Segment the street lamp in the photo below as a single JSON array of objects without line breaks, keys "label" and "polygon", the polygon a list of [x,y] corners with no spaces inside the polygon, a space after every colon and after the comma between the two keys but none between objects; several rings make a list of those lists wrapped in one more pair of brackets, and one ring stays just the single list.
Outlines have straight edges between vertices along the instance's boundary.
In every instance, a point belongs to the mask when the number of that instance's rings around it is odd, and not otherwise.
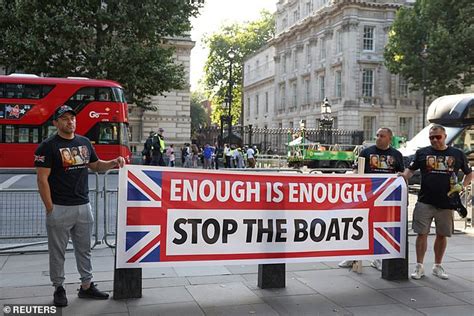
[{"label": "street lamp", "polygon": [[429,54],[427,49],[427,45],[424,45],[424,47],[421,53],[420,52],[420,56],[422,60],[422,112],[423,110],[422,119],[422,124],[423,128],[425,127],[426,117],[426,59],[428,58]]},{"label": "street lamp", "polygon": [[321,113],[320,126],[323,130],[327,130],[328,136],[327,142],[330,143],[330,131],[332,127],[333,123],[332,111],[331,106],[327,97],[325,97],[321,105]]},{"label": "street lamp", "polygon": [[231,112],[232,104],[232,97],[233,83],[232,72],[233,62],[235,57],[235,53],[232,49],[228,52],[229,64],[229,72],[228,89],[226,101],[228,102],[228,130],[229,144],[231,144],[232,128],[232,116]]}]

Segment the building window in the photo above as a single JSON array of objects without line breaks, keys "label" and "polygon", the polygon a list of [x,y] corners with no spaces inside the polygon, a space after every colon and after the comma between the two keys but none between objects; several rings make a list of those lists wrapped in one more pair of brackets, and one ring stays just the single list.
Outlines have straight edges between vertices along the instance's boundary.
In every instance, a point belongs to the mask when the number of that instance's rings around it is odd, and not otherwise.
[{"label": "building window", "polygon": [[321,38],[320,44],[321,42],[320,49],[320,59],[321,61],[325,60],[326,56],[326,40],[324,37],[322,40]]},{"label": "building window", "polygon": [[256,115],[260,114],[259,113],[259,96],[258,93],[255,97],[255,103]]},{"label": "building window", "polygon": [[325,97],[326,96],[325,89],[325,76],[319,76],[319,100],[322,101]]},{"label": "building window", "polygon": [[399,78],[399,97],[402,98],[407,98],[408,96],[408,84],[406,80],[404,78],[400,77]]},{"label": "building window", "polygon": [[293,69],[296,71],[298,68],[298,59],[296,50],[294,50],[292,55],[293,57]]},{"label": "building window", "polygon": [[362,87],[362,96],[365,97],[373,97],[373,91],[374,81],[373,70],[371,69],[365,69],[363,70]]},{"label": "building window", "polygon": [[363,46],[363,50],[368,51],[374,51],[374,29],[376,29],[372,26],[364,26]]},{"label": "building window", "polygon": [[296,23],[299,19],[299,14],[298,10],[294,10],[296,11],[293,11],[293,22]]},{"label": "building window", "polygon": [[259,60],[256,60],[256,67],[255,65],[256,69],[256,74],[259,75],[260,71],[260,66],[259,62],[260,64]]},{"label": "building window", "polygon": [[310,81],[309,79],[305,79],[305,104],[310,104],[311,102],[311,86]]},{"label": "building window", "polygon": [[305,4],[306,11],[306,15],[310,15],[310,14],[312,10],[312,1],[307,1]]},{"label": "building window", "polygon": [[265,64],[264,68],[267,69],[269,68],[269,57],[267,54],[265,57]]},{"label": "building window", "polygon": [[282,63],[282,73],[286,73],[286,56],[284,55],[283,54],[281,59]]},{"label": "building window", "polygon": [[292,106],[295,107],[297,106],[297,84],[295,81],[292,85]]},{"label": "building window", "polygon": [[311,46],[312,45],[308,44],[306,46],[306,61],[307,65],[310,65],[312,61],[312,55]]},{"label": "building window", "polygon": [[247,98],[247,115],[246,115],[249,119],[250,115],[250,98]]},{"label": "building window", "polygon": [[375,116],[364,116],[363,119],[363,123],[364,139],[367,140],[371,140],[375,138]]},{"label": "building window", "polygon": [[412,117],[400,117],[399,120],[399,126],[400,136],[404,136],[407,139],[411,139],[413,136],[413,122]]},{"label": "building window", "polygon": [[342,76],[341,71],[336,71],[335,74],[335,94],[337,98],[341,98],[342,96]]},{"label": "building window", "polygon": [[336,32],[336,53],[338,54],[342,52],[343,48],[342,35],[342,30],[341,32],[340,30]]},{"label": "building window", "polygon": [[265,113],[268,113],[269,105],[269,93],[267,92],[265,92]]},{"label": "building window", "polygon": [[283,109],[286,107],[286,90],[285,85],[281,85],[280,88],[280,96],[281,104],[280,108]]}]

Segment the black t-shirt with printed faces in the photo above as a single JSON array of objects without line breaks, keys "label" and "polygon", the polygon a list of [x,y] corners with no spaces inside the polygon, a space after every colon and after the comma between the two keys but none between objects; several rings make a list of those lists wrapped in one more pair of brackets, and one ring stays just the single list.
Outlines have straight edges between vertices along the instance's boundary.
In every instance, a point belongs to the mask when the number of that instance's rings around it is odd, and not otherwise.
[{"label": "black t-shirt with printed faces", "polygon": [[42,142],[35,152],[34,161],[35,167],[41,167],[50,168],[51,172],[48,178],[53,203],[59,205],[81,205],[89,202],[88,191],[88,164],[97,161],[98,158],[89,140],[85,137],[77,135],[71,140],[65,139],[56,134]]},{"label": "black t-shirt with printed faces", "polygon": [[[370,173],[381,174],[401,172],[404,170],[403,159],[401,153],[397,150],[391,147],[385,150],[382,150],[373,145],[361,151],[359,157],[365,157],[365,173]],[[354,167],[357,168],[357,163]]]},{"label": "black t-shirt with printed faces", "polygon": [[419,201],[440,208],[449,209],[451,204],[447,195],[451,187],[452,177],[457,182],[456,176],[461,169],[465,175],[473,172],[465,155],[461,150],[452,147],[448,147],[444,150],[435,150],[432,146],[427,146],[416,151],[414,159],[410,164],[408,168],[414,171],[420,168],[421,176],[421,188],[418,197]]}]

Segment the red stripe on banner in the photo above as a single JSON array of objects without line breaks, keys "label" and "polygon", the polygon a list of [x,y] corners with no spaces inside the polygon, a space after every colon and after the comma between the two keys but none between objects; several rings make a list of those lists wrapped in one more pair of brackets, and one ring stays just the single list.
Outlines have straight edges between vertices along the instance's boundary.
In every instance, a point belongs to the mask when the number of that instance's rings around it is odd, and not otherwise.
[{"label": "red stripe on banner", "polygon": [[370,215],[371,221],[374,222],[400,222],[401,218],[400,206],[381,206],[379,207],[374,207],[372,211],[371,209]]},{"label": "red stripe on banner", "polygon": [[138,225],[166,225],[166,217],[165,212],[162,208],[152,207],[127,207],[127,220],[126,224],[131,226]]},{"label": "red stripe on banner", "polygon": [[129,170],[128,174],[128,178],[129,178],[145,192],[153,199],[157,201],[159,201],[162,199],[148,187],[137,177],[132,173]]},{"label": "red stripe on banner", "polygon": [[138,252],[131,258],[126,262],[128,263],[133,263],[143,256],[154,246],[159,242],[160,236],[159,234],[157,237],[156,237]]},{"label": "red stripe on banner", "polygon": [[400,252],[400,246],[393,240],[392,236],[385,232],[386,231],[379,227],[375,228],[377,231],[379,233],[399,252]]},{"label": "red stripe on banner", "polygon": [[161,262],[167,261],[216,261],[217,265],[219,260],[235,260],[258,259],[268,259],[289,258],[332,257],[366,255],[371,255],[374,253],[367,249],[362,250],[343,250],[323,251],[307,252],[279,253],[266,253],[236,254],[210,254],[188,255],[168,255],[160,257]]}]

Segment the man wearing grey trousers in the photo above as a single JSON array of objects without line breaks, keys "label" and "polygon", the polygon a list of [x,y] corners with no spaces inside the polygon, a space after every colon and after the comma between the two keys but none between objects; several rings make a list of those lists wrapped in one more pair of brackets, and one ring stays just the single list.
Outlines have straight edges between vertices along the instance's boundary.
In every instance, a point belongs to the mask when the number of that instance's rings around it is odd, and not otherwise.
[{"label": "man wearing grey trousers", "polygon": [[70,107],[65,104],[56,110],[53,117],[53,123],[57,129],[57,133],[46,139],[39,145],[35,153],[34,159],[37,172],[37,181],[40,195],[46,210],[46,221],[48,242],[50,278],[55,288],[54,297],[54,305],[59,307],[66,306],[68,302],[64,286],[64,265],[66,248],[70,237],[73,243],[77,267],[80,276],[81,284],[78,294],[79,298],[108,299],[109,295],[100,291],[92,281],[91,248],[91,239],[94,219],[92,213],[88,195],[88,168],[94,171],[104,171],[116,167],[123,167],[125,160],[121,157],[107,161],[99,160],[88,138],[75,134],[76,124],[76,112]]}]

